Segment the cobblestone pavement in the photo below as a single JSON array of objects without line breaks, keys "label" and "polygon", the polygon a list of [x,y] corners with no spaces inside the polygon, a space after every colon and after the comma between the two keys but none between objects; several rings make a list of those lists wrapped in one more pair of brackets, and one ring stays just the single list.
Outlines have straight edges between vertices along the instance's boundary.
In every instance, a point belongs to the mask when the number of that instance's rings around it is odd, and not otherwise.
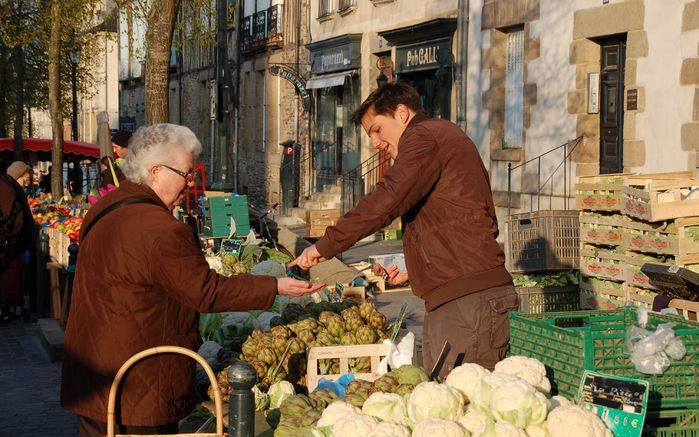
[{"label": "cobblestone pavement", "polygon": [[34,323],[26,323],[19,320],[0,324],[0,436],[15,437],[25,436],[30,437],[40,436],[73,437],[77,436],[77,422],[74,416],[61,409],[59,399],[61,362],[51,363],[47,354],[40,343],[38,326]]}]

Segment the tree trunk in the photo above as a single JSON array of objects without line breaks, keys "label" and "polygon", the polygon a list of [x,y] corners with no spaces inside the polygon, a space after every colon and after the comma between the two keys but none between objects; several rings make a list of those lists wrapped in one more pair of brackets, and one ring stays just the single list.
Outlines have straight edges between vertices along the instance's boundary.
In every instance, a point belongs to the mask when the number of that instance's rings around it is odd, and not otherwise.
[{"label": "tree trunk", "polygon": [[61,1],[55,0],[51,4],[51,27],[49,49],[49,109],[52,127],[52,148],[51,153],[52,157],[51,188],[54,199],[60,199],[63,194],[62,168],[63,166],[63,119],[61,111],[60,92],[60,66],[62,25],[61,18],[62,10],[61,5]]},{"label": "tree trunk", "polygon": [[15,89],[15,109],[14,132],[14,160],[19,161],[23,160],[23,143],[22,139],[23,135],[24,117],[24,93],[25,71],[25,65],[23,49],[20,45],[16,45],[13,50],[13,61],[16,74]]},{"label": "tree trunk", "polygon": [[169,121],[169,73],[170,53],[176,17],[180,4],[180,0],[153,0],[147,19],[146,45],[147,49],[145,67],[145,90],[146,124],[150,125],[158,123],[165,123]]},{"label": "tree trunk", "polygon": [[9,103],[7,99],[8,91],[10,84],[12,71],[9,66],[9,51],[5,45],[0,41],[0,138],[7,137],[8,119],[8,109]]}]

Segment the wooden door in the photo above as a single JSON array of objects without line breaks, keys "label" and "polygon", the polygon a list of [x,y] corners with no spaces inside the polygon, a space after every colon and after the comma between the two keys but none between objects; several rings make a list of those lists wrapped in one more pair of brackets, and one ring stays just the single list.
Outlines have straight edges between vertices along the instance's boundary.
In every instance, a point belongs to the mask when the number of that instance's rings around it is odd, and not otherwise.
[{"label": "wooden door", "polygon": [[623,154],[624,80],[625,50],[626,46],[625,39],[617,38],[604,41],[601,45],[601,70],[600,91],[601,101],[600,124],[600,174],[623,172]]}]

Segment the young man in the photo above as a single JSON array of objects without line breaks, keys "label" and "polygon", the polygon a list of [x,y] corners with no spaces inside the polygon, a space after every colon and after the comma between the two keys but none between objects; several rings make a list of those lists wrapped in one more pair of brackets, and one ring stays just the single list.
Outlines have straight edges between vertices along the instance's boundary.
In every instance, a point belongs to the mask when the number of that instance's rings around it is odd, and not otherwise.
[{"label": "young man", "polygon": [[113,150],[113,158],[106,156],[101,159],[103,170],[101,176],[101,182],[100,187],[105,189],[110,185],[117,186],[126,179],[120,166],[127,152],[129,142],[132,136],[132,132],[122,131],[117,131],[111,138]]},{"label": "young man", "polygon": [[389,224],[398,216],[403,217],[403,242],[406,264],[413,292],[424,300],[426,309],[423,331],[423,363],[428,370],[433,366],[445,341],[449,342],[451,349],[441,373],[445,376],[458,361],[478,363],[490,369],[506,355],[509,338],[508,311],[517,307],[517,297],[509,274],[504,267],[504,255],[497,242],[498,226],[487,172],[473,143],[458,126],[448,121],[428,118],[422,109],[417,91],[409,85],[399,82],[375,90],[353,114],[353,122],[361,124],[369,136],[375,149],[386,151],[395,161],[371,194],[367,195],[314,245],[306,249],[292,264],[306,269],[347,249],[359,240]]}]

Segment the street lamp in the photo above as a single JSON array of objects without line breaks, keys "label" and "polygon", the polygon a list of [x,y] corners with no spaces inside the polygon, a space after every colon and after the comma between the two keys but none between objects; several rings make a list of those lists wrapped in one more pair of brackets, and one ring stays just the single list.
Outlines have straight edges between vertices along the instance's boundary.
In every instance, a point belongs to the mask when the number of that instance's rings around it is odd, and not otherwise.
[{"label": "street lamp", "polygon": [[77,90],[77,66],[80,61],[80,55],[81,51],[79,47],[68,50],[67,56],[71,67],[72,102],[72,115],[71,124],[72,140],[77,141],[78,139],[78,113]]}]

